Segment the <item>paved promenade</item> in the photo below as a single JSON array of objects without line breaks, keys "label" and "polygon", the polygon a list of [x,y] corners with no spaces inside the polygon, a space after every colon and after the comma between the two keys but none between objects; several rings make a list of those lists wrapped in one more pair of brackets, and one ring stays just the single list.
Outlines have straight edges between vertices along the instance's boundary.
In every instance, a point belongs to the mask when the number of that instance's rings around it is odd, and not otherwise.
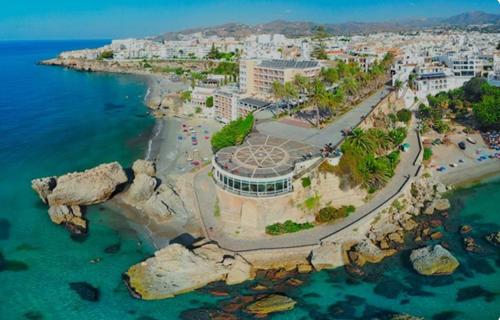
[{"label": "paved promenade", "polygon": [[337,120],[325,128],[321,129],[313,128],[304,128],[281,122],[273,121],[258,123],[256,127],[258,131],[264,134],[304,142],[321,147],[328,143],[339,144],[343,137],[340,130],[357,126],[361,120],[362,116],[366,116],[379,101],[389,94],[389,90],[386,86],[376,92],[349,111],[343,115]]}]

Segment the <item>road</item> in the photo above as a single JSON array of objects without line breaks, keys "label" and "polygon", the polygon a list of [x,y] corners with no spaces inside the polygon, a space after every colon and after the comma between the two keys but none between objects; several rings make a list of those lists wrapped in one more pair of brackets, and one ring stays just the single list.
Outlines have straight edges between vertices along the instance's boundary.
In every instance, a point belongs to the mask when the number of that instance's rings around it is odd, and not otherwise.
[{"label": "road", "polygon": [[366,116],[378,102],[384,98],[389,92],[388,86],[379,90],[343,115],[337,120],[326,127],[320,130],[316,128],[303,128],[280,122],[274,121],[269,121],[258,123],[256,127],[258,131],[264,134],[309,143],[321,147],[328,143],[339,144],[342,140],[341,130],[347,128],[356,127],[361,120],[361,116]]},{"label": "road", "polygon": [[[196,196],[198,201],[199,213],[211,239],[219,243],[223,248],[234,251],[249,251],[253,250],[286,248],[316,245],[324,238],[336,233],[350,226],[356,222],[370,215],[374,215],[384,206],[391,203],[401,190],[418,172],[421,160],[421,148],[415,128],[417,121],[413,121],[406,140],[411,146],[408,152],[402,153],[400,162],[396,170],[395,175],[383,189],[377,192],[369,202],[357,208],[356,212],[337,224],[318,226],[312,229],[280,236],[268,236],[253,240],[245,240],[232,237],[220,231],[220,224],[214,214],[215,198],[213,194],[214,184],[208,175],[209,167],[204,168],[195,176],[194,187]],[[317,139],[323,139],[324,135],[318,135]]]}]

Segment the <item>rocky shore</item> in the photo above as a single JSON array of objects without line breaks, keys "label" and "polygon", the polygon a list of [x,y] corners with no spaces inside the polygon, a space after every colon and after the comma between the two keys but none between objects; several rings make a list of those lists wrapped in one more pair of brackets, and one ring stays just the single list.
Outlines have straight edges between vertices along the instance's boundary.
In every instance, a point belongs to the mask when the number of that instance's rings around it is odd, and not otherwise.
[{"label": "rocky shore", "polygon": [[152,219],[165,222],[174,216],[178,219],[186,219],[189,214],[181,197],[173,186],[162,183],[160,179],[156,177],[156,169],[153,162],[142,160],[137,160],[130,169],[125,170],[116,162],[101,165],[83,172],[70,173],[62,176],[41,178],[32,180],[32,188],[39,196],[42,201],[49,206],[49,217],[56,224],[64,225],[73,235],[86,235],[88,223],[84,216],[86,206],[103,203],[112,199],[115,203],[133,208]]},{"label": "rocky shore", "polygon": [[[446,248],[446,244],[425,247],[426,241],[441,239],[440,232],[436,230],[446,218],[451,203],[440,195],[447,191],[447,187],[429,177],[421,177],[388,208],[379,213],[370,225],[369,230],[356,241],[325,241],[317,246],[296,251],[292,250],[267,257],[264,251],[236,253],[220,248],[217,244],[206,241],[197,242],[188,248],[180,244],[171,244],[156,252],[154,256],[131,267],[124,275],[129,287],[136,297],[144,299],[162,299],[200,288],[212,282],[223,281],[228,285],[242,282],[253,278],[256,272],[263,269],[283,270],[287,272],[308,272],[345,266],[347,271],[359,275],[363,274],[363,266],[368,263],[377,263],[403,249],[409,235],[415,243],[423,245],[411,254],[410,259],[416,271],[423,275],[450,274],[460,264]],[[74,234],[85,235],[88,224],[83,215],[85,206],[101,203],[110,200],[134,208],[151,219],[168,224],[170,217],[189,217],[190,213],[178,192],[174,187],[164,183],[157,177],[154,163],[146,160],[137,160],[130,169],[124,170],[117,162],[101,165],[83,172],[70,173],[59,177],[50,177],[32,180],[32,186],[43,202],[49,206],[49,217],[54,223],[63,225]],[[474,248],[474,242],[464,237],[466,247]],[[493,243],[497,243],[498,235],[492,234],[487,237]],[[465,225],[460,231],[466,235],[468,229]]]}]

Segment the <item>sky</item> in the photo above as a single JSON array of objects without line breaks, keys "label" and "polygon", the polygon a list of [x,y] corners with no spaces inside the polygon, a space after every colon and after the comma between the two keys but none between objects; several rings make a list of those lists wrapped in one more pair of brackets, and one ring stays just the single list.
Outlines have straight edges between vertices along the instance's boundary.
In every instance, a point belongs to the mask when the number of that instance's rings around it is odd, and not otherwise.
[{"label": "sky", "polygon": [[18,0],[11,1],[3,0],[0,16],[0,40],[82,39],[111,39],[131,37],[141,37],[155,35],[170,31],[176,31],[188,28],[215,25],[230,22],[237,22],[249,24],[257,24],[279,19],[291,21],[310,21],[320,23],[336,23],[350,21],[362,21],[367,22],[401,20],[412,18],[437,17],[447,17],[469,11],[477,10],[500,14],[500,0],[321,0],[278,0],[274,1],[256,0],[162,0]]}]

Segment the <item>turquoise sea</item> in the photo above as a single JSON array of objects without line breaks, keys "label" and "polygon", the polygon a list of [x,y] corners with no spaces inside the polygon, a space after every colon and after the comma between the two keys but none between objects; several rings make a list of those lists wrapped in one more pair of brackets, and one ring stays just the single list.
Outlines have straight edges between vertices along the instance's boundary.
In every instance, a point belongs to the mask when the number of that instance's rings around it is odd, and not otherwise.
[{"label": "turquoise sea", "polygon": [[[147,89],[144,77],[77,72],[54,67],[37,66],[36,61],[55,56],[59,51],[103,45],[107,41],[52,41],[48,42],[0,42],[0,252],[0,319],[143,319],[206,319],[234,296],[254,293],[250,288],[255,282],[227,288],[218,284],[202,290],[163,301],[139,301],[130,297],[120,277],[127,268],[152,254],[152,248],[131,229],[119,214],[98,206],[89,209],[90,235],[83,243],[72,240],[67,231],[49,221],[46,208],[30,188],[30,179],[85,169],[104,162],[117,161],[127,167],[136,159],[143,156],[154,121],[147,113],[143,102]],[[430,319],[498,319],[500,315],[500,251],[481,239],[487,233],[500,230],[500,181],[496,179],[472,188],[457,191],[451,197],[453,207],[443,229],[444,239],[462,264],[456,273],[445,277],[423,277],[416,274],[407,263],[407,250],[365,270],[369,276],[362,279],[352,278],[341,269],[296,276],[305,282],[297,287],[278,284],[270,291],[284,292],[299,302],[294,310],[270,317],[274,319],[357,319],[383,318],[392,312],[404,312]],[[484,249],[482,254],[468,254],[463,250],[457,228],[466,222],[474,227],[472,234]],[[84,301],[70,287],[70,282],[86,282],[100,289],[99,302]],[[228,291],[229,297],[215,297],[208,292],[213,288]],[[107,254],[104,250],[111,245],[119,245],[119,252]],[[103,260],[95,265],[89,261],[98,257]],[[246,313],[238,312],[236,316],[247,319]]]}]

